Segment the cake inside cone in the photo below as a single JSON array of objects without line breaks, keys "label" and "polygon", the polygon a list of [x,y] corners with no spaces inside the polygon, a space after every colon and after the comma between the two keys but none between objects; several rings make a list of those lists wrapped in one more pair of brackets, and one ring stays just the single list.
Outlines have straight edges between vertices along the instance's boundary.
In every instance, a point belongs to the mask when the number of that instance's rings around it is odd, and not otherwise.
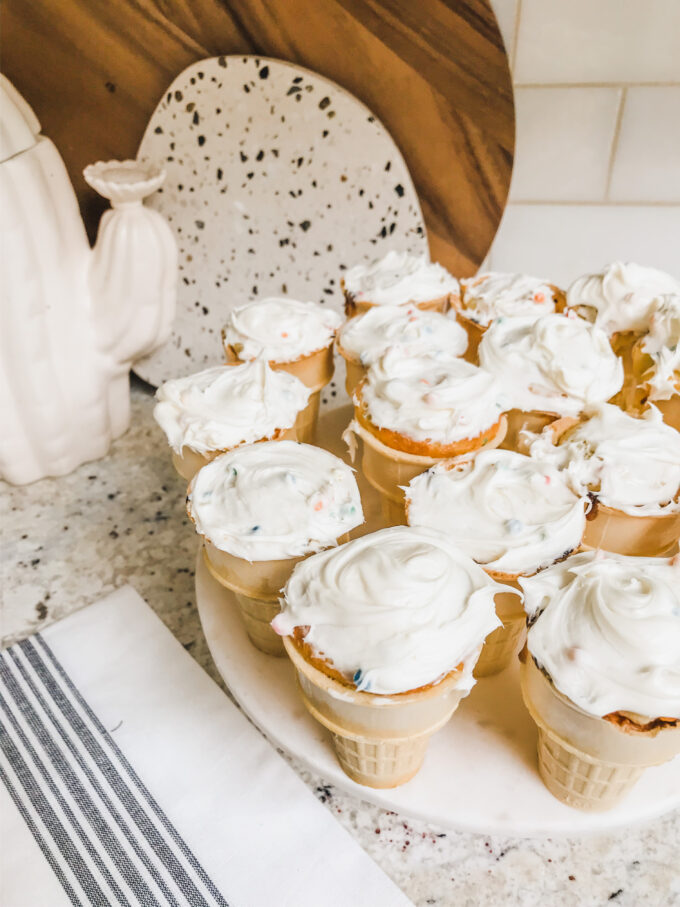
[{"label": "cake inside cone", "polygon": [[242,361],[263,358],[274,364],[292,363],[330,347],[341,322],[341,316],[331,308],[312,302],[305,302],[287,297],[265,297],[233,309],[222,332],[223,343],[228,356]]},{"label": "cake inside cone", "polygon": [[460,294],[455,303],[455,311],[466,319],[486,329],[498,317],[522,317],[538,319],[548,314],[562,311],[565,304],[565,295],[563,291],[543,279],[522,274],[512,273],[487,272],[460,281]]},{"label": "cake inside cone", "polygon": [[225,450],[273,436],[276,432],[293,426],[299,412],[306,406],[310,391],[301,381],[286,373],[273,371],[265,361],[256,361],[236,366],[219,366],[182,378],[167,381],[157,390],[154,417],[165,433],[171,448],[178,454],[185,448],[203,454]]},{"label": "cake inside cone", "polygon": [[601,552],[587,552],[573,556],[531,578],[521,579],[530,626],[527,639],[528,656],[522,661],[521,676],[523,699],[538,728],[539,772],[550,792],[568,805],[585,810],[611,809],[630,791],[646,767],[666,762],[680,752],[680,564],[677,559],[631,557]]},{"label": "cake inside cone", "polygon": [[438,458],[453,457],[479,449],[492,441],[501,431],[503,410],[501,385],[488,372],[445,352],[435,351],[418,356],[404,357],[398,347],[390,348],[369,370],[366,377],[356,389],[354,401],[356,421],[387,447],[419,456]]},{"label": "cake inside cone", "polygon": [[336,544],[338,539],[364,521],[359,492],[353,470],[340,459],[324,449],[291,441],[278,441],[244,446],[218,457],[199,471],[190,484],[187,496],[187,511],[199,534],[219,550],[251,562],[281,560],[303,556]]},{"label": "cake inside cone", "polygon": [[606,333],[596,326],[576,316],[568,317],[561,314],[548,314],[541,318],[522,316],[496,319],[483,336],[478,352],[480,365],[496,376],[503,383],[503,392],[509,403],[509,409],[550,414],[555,417],[568,416],[577,417],[584,411],[609,400],[621,390],[624,378],[623,364],[612,348]]},{"label": "cake inside cone", "polygon": [[459,293],[459,282],[442,266],[429,260],[425,255],[417,255],[391,250],[384,257],[367,264],[358,264],[346,271],[340,282],[345,296],[345,312],[350,316],[374,306],[414,304],[419,307],[446,311],[452,296]]},{"label": "cake inside cone", "polygon": [[308,663],[348,688],[382,697],[428,690],[454,674],[467,692],[473,685],[471,672],[484,639],[499,623],[494,610],[494,595],[509,588],[495,582],[440,531],[401,526],[384,529],[310,557],[296,567],[283,592],[282,612],[273,622],[274,629],[282,635],[291,637],[297,650]]},{"label": "cake inside cone", "polygon": [[337,335],[336,346],[343,357],[367,367],[377,361],[389,348],[397,346],[406,357],[434,351],[444,351],[453,356],[461,356],[467,348],[467,334],[455,321],[440,313],[419,309],[413,304],[403,305],[387,305],[373,308],[345,322]]},{"label": "cake inside cone", "polygon": [[567,292],[567,307],[593,322],[611,337],[626,335],[630,338],[647,332],[653,314],[658,305],[658,297],[667,294],[680,294],[680,281],[671,275],[657,269],[643,266],[633,263],[613,262],[601,271],[580,277],[571,284]]},{"label": "cake inside cone", "polygon": [[165,433],[172,451],[173,463],[179,475],[188,480],[203,466],[219,453],[247,444],[269,439],[296,438],[298,423],[308,408],[311,391],[305,384],[293,375],[273,371],[263,359],[232,366],[219,366],[185,377],[167,381],[157,390],[154,417]]}]

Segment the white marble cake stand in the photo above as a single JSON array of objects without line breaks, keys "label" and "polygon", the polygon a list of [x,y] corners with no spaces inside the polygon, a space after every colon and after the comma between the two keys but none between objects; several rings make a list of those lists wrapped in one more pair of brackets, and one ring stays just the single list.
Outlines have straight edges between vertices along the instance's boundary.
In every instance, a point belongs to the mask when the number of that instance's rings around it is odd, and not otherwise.
[{"label": "white marble cake stand", "polygon": [[[231,594],[210,577],[199,550],[196,574],[196,596],[201,621],[215,664],[241,708],[273,743],[300,759],[308,767],[342,789],[391,810],[457,830],[518,835],[579,835],[648,820],[680,806],[680,760],[647,770],[626,800],[610,812],[589,814],[565,807],[546,790],[536,770],[536,730],[521,700],[516,663],[498,676],[480,680],[448,724],[432,738],[423,768],[408,784],[392,790],[374,790],[358,785],[344,774],[336,760],[328,732],[309,716],[298,697],[293,669],[288,659],[263,655],[250,644]],[[335,453],[341,453],[340,430],[348,421],[349,407],[329,412],[320,422],[322,438]],[[376,501],[359,478],[364,507],[369,516],[368,529],[376,528]]]}]

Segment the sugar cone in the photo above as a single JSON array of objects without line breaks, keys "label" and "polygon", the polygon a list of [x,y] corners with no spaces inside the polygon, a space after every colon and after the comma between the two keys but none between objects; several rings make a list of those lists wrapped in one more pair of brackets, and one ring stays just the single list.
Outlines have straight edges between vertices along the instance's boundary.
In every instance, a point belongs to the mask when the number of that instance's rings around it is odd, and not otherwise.
[{"label": "sugar cone", "polygon": [[[188,481],[205,465],[221,454],[233,448],[211,451],[203,454],[185,446],[180,453],[172,452],[172,461],[176,471],[180,476]],[[296,429],[297,421],[294,426],[284,429],[277,429],[271,437],[258,439],[255,443],[271,440],[298,440]]]},{"label": "sugar cone", "polygon": [[345,773],[359,784],[375,788],[391,788],[404,783],[415,775],[423,761],[429,737],[450,719],[465,691],[460,689],[461,672],[453,671],[438,683],[417,691],[388,696],[356,691],[329,676],[305,659],[294,640],[284,637],[284,646],[296,669],[299,688],[304,703],[311,715],[331,732],[338,759]]},{"label": "sugar cone", "polygon": [[357,386],[363,379],[366,376],[367,370],[357,358],[344,349],[338,340],[336,340],[336,349],[345,361],[346,371],[345,386],[348,396],[352,399],[355,390]]},{"label": "sugar cone", "polygon": [[[526,622],[525,614],[520,596],[510,592],[502,592],[495,596],[496,613],[504,625],[493,630],[485,640],[473,673],[476,678],[494,675],[505,669],[518,652],[524,637]],[[486,571],[492,579],[520,588],[517,578]]]},{"label": "sugar cone", "polygon": [[680,391],[668,399],[652,401],[662,413],[664,422],[680,432]]},{"label": "sugar cone", "polygon": [[311,393],[308,399],[308,402],[304,409],[299,412],[294,427],[297,441],[308,443],[313,443],[315,439],[320,403],[320,389]]},{"label": "sugar cone", "polygon": [[[414,302],[410,300],[405,300],[403,304],[411,304],[422,310],[446,313],[449,307],[451,298],[451,294],[447,294],[436,299],[419,302]],[[367,300],[357,301],[349,292],[345,290],[345,313],[348,318],[353,317],[358,314],[362,314],[377,304]]]},{"label": "sugar cone", "polygon": [[602,811],[612,808],[630,791],[646,767],[663,763],[673,758],[680,750],[680,727],[667,727],[646,731],[631,732],[610,721],[586,713],[558,691],[544,673],[540,671],[530,654],[526,652],[526,658],[521,667],[521,686],[524,702],[538,728],[538,751],[539,773],[549,791],[559,800],[572,807],[586,811]]},{"label": "sugar cone", "polygon": [[677,540],[680,535],[680,513],[643,516],[631,515],[596,502],[587,517],[586,528],[582,544],[586,550],[599,549],[625,555],[638,556],[664,556]]}]

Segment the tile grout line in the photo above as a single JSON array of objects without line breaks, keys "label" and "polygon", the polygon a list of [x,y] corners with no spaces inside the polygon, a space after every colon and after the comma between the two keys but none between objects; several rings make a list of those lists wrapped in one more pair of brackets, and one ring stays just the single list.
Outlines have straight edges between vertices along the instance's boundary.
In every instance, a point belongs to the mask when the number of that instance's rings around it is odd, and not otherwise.
[{"label": "tile grout line", "polygon": [[622,87],[614,127],[611,145],[608,165],[607,178],[604,197],[606,201],[611,202],[610,196],[612,179],[616,155],[618,150],[619,141],[623,117],[627,96],[627,87]]},{"label": "tile grout line", "polygon": [[524,82],[518,81],[513,84],[515,88],[549,89],[588,88],[614,88],[647,87],[651,88],[658,87],[680,87],[680,81],[654,82],[641,82],[622,80],[614,82],[605,81],[593,82],[580,81],[568,82]]},{"label": "tile grout line", "polygon": [[535,199],[514,199],[506,205],[506,209],[510,207],[525,206],[537,207],[546,206],[552,206],[587,207],[591,208],[598,207],[603,208],[620,207],[674,209],[680,210],[680,199],[673,201],[634,201],[585,200]]}]

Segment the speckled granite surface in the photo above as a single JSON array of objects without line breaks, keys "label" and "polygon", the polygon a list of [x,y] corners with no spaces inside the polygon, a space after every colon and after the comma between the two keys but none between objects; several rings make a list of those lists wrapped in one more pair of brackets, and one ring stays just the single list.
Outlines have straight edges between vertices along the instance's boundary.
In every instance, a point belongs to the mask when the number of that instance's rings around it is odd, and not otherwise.
[{"label": "speckled granite surface", "polygon": [[[184,486],[172,469],[164,439],[151,417],[152,399],[142,387],[133,386],[133,425],[105,460],[85,465],[70,476],[21,488],[1,487],[2,503],[3,591],[2,632],[5,644],[20,639],[127,582],[135,587],[187,649],[219,683],[194,608],[193,567],[197,542],[184,514]],[[417,905],[484,907],[538,905],[586,907],[609,904],[652,907],[680,906],[680,814],[670,815],[645,826],[581,840],[557,839],[513,839],[450,832],[408,820],[326,786],[323,781],[293,764],[321,800]]]}]

